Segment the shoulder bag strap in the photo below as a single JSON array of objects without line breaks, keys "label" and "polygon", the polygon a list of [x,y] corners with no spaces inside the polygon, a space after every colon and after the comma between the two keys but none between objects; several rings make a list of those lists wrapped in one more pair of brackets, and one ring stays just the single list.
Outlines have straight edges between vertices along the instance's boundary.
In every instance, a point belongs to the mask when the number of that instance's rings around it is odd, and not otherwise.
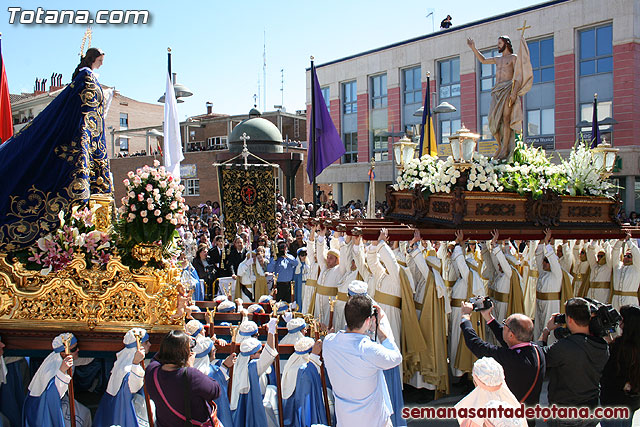
[{"label": "shoulder bag strap", "polygon": [[191,410],[190,381],[191,383],[188,373],[188,368],[184,368],[184,373],[183,381],[184,387],[184,408],[186,417],[185,422],[185,427],[191,427]]},{"label": "shoulder bag strap", "polygon": [[[162,399],[164,403],[174,415],[183,420],[187,421],[184,415],[175,410],[169,403],[166,398],[159,384],[157,374],[159,367],[154,371],[153,377],[155,386]],[[204,424],[196,421],[189,421],[189,426],[193,425],[197,426],[201,426]],[[189,413],[189,419],[190,417],[190,406],[191,405],[187,406]]]},{"label": "shoulder bag strap", "polygon": [[541,364],[538,346],[536,344],[532,344],[532,346],[536,355],[537,361],[537,370],[535,378],[530,388],[523,398],[519,401],[523,404],[530,395],[534,389],[537,383],[539,376],[541,368]]}]

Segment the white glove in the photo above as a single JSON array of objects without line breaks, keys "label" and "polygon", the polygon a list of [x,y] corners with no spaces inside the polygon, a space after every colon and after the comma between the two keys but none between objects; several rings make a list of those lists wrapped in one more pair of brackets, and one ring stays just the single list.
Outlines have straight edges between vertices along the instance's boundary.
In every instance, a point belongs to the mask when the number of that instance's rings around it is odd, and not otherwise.
[{"label": "white glove", "polygon": [[283,315],[285,322],[289,322],[292,319],[293,315],[291,312],[285,312]]},{"label": "white glove", "polygon": [[278,322],[277,318],[271,318],[268,323],[267,328],[268,326],[268,332],[269,334],[273,334],[275,335],[277,328],[277,322]]},{"label": "white glove", "polygon": [[298,308],[297,301],[296,303],[295,301],[290,304],[290,310],[293,311],[297,310]]}]

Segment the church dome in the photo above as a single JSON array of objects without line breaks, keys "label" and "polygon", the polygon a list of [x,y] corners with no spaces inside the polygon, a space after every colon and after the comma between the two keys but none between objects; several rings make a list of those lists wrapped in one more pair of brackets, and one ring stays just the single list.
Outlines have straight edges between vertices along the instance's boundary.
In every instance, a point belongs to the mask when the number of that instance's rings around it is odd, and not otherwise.
[{"label": "church dome", "polygon": [[230,152],[241,152],[243,147],[243,141],[241,137],[245,132],[248,137],[247,141],[247,145],[250,152],[259,153],[283,153],[283,139],[281,134],[277,127],[271,122],[260,117],[252,117],[243,121],[236,126],[231,133],[228,143]]}]

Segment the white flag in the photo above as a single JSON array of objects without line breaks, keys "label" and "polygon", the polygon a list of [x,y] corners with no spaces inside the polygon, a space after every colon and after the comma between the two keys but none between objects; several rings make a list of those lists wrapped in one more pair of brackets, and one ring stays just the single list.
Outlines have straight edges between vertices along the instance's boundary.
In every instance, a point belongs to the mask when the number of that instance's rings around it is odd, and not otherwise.
[{"label": "white flag", "polygon": [[180,163],[184,158],[182,147],[177,109],[177,103],[171,77],[167,72],[167,80],[165,94],[164,119],[163,130],[164,135],[163,154],[163,164],[167,171],[172,174],[176,182],[180,182]]}]

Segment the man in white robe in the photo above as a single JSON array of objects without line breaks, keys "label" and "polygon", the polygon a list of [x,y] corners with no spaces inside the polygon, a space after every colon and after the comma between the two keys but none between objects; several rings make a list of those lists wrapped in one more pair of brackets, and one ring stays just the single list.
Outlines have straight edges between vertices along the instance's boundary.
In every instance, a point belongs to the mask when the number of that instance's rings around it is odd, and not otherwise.
[{"label": "man in white robe", "polygon": [[608,241],[601,246],[594,241],[587,247],[587,259],[591,269],[589,289],[587,297],[607,304],[610,300],[610,294],[612,274],[611,249]]},{"label": "man in white robe", "polygon": [[315,252],[318,263],[320,267],[320,272],[316,287],[316,295],[314,311],[315,316],[319,318],[321,323],[328,325],[330,317],[330,307],[329,300],[335,298],[337,294],[338,288],[347,269],[346,263],[340,263],[340,252],[334,248],[328,250],[325,242],[324,229],[321,229],[321,235],[317,237],[315,242],[316,248]]},{"label": "man in white robe", "polygon": [[550,231],[546,230],[544,239],[538,246],[536,250],[536,263],[539,274],[536,291],[536,314],[534,324],[534,337],[539,336],[546,325],[546,323],[552,314],[560,312],[561,296],[563,274],[563,270],[559,261],[556,253],[550,243],[551,235]]},{"label": "man in white robe", "polygon": [[372,272],[376,285],[373,299],[380,305],[387,315],[392,331],[395,342],[401,342],[401,296],[400,267],[391,249],[386,242],[388,238],[388,231],[383,228],[380,233],[377,244],[373,244],[369,246],[367,254],[367,263]]},{"label": "man in white robe", "polygon": [[[620,306],[633,304],[638,305],[638,289],[640,285],[640,251],[637,245],[631,238],[630,234],[629,233],[624,241],[618,240],[615,244],[612,251],[613,273],[613,294],[611,303],[616,310],[620,310]],[[621,260],[619,259],[625,244],[627,247]]]}]

